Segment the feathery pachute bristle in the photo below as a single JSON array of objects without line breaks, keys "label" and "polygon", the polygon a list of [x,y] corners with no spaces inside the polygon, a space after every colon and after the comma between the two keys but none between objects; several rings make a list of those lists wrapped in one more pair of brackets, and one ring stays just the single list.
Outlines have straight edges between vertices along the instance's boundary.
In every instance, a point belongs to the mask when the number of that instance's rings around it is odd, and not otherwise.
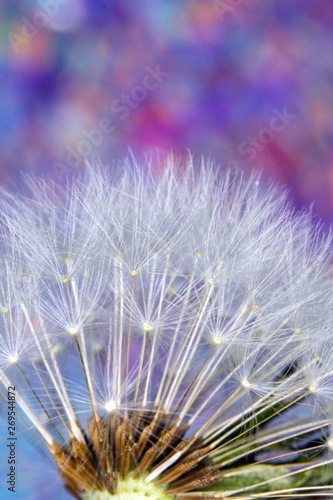
[{"label": "feathery pachute bristle", "polygon": [[28,195],[4,195],[1,205],[2,245],[0,295],[1,318],[0,357],[0,377],[4,398],[9,385],[15,385],[18,414],[39,444],[51,453],[70,494],[86,500],[121,496],[124,483],[140,493],[155,487],[151,497],[193,500],[199,498],[306,498],[333,497],[329,479],[332,462],[333,386],[332,287],[330,241],[312,227],[309,214],[297,214],[287,205],[285,195],[272,187],[264,187],[255,175],[246,180],[240,173],[216,171],[209,165],[196,170],[190,160],[180,174],[170,158],[160,178],[136,165],[124,165],[124,172],[116,178],[101,168],[89,169],[83,179],[72,180],[66,187],[28,180]]}]

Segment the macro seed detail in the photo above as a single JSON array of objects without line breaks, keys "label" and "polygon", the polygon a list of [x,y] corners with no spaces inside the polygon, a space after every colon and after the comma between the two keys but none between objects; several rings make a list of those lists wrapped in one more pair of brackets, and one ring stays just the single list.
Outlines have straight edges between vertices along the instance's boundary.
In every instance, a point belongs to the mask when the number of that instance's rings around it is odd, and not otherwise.
[{"label": "macro seed detail", "polygon": [[125,480],[119,480],[116,494],[111,497],[108,492],[95,492],[91,494],[87,493],[83,495],[83,500],[111,500],[112,497],[115,500],[170,500],[173,498],[166,495],[162,488],[156,486],[152,483],[148,484],[144,481],[144,477],[139,479],[133,478],[133,474],[129,474]]},{"label": "macro seed detail", "polygon": [[190,159],[181,171],[170,157],[162,173],[155,174],[152,167],[124,164],[118,173],[97,167],[88,169],[84,176],[60,187],[28,178],[28,196],[4,193],[1,201],[0,332],[0,381],[4,403],[7,399],[8,386],[15,387],[15,418],[33,440],[35,446],[50,454],[68,492],[79,500],[140,500],[253,499],[333,497],[331,484],[333,457],[333,357],[332,240],[313,228],[309,215],[296,213],[286,204],[285,195],[275,188],[263,186],[255,176],[246,179],[239,172],[222,172],[206,164],[196,168]]},{"label": "macro seed detail", "polygon": [[[125,418],[119,413],[115,411],[109,418],[95,421],[94,416],[90,418],[88,425],[89,434],[85,437],[85,443],[80,443],[74,436],[69,446],[55,446],[54,455],[67,488],[70,493],[79,499],[88,498],[83,492],[107,491],[110,495],[122,495],[126,488],[135,488],[140,497],[144,487],[154,495],[159,494],[161,499],[172,496],[174,488],[179,493],[188,491],[187,483],[193,481],[199,486],[206,486],[214,483],[218,476],[212,472],[218,468],[208,467],[208,460],[204,459],[207,452],[201,445],[200,440],[193,439],[183,440],[187,427],[180,428],[176,425],[171,425],[174,416],[170,417],[157,412],[128,413]],[[149,481],[148,470],[163,469],[163,464],[170,464],[180,451],[183,459],[172,467],[166,467],[164,473],[160,475],[156,487],[153,482]],[[186,475],[186,484],[177,481],[178,477]]]}]

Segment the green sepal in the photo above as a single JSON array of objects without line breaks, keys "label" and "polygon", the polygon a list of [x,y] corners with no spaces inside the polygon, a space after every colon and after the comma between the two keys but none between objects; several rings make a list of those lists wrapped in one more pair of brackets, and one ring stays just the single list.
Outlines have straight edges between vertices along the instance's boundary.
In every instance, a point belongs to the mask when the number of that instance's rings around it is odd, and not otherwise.
[{"label": "green sepal", "polygon": [[[269,465],[255,464],[242,469],[237,469],[227,471],[223,477],[207,491],[220,491],[227,492],[252,486],[254,487],[245,491],[250,494],[276,491],[280,490],[297,488],[300,487],[304,488],[308,487],[328,484],[332,483],[333,472],[331,467],[327,466],[317,467],[313,469],[284,477],[280,477],[291,473],[290,469],[282,465]],[[266,483],[258,486],[255,486],[266,481],[270,481]]]}]

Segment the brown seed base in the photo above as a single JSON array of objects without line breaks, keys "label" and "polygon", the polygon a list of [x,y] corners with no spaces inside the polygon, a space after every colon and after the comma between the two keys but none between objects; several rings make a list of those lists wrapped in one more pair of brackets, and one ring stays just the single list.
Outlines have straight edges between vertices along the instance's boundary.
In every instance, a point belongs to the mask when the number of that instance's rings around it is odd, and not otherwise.
[{"label": "brown seed base", "polygon": [[189,439],[183,439],[188,426],[179,427],[173,423],[173,415],[169,416],[165,415],[160,412],[144,411],[136,412],[127,412],[124,416],[115,411],[110,414],[109,418],[96,420],[91,416],[88,425],[88,433],[83,444],[73,437],[68,446],[56,446],[54,454],[62,477],[69,492],[79,500],[83,499],[84,492],[107,491],[112,495],[116,495],[118,478],[123,481],[130,472],[134,472],[134,478],[138,478],[147,471],[153,470],[171,458],[175,453],[182,451],[181,457],[173,464],[166,468],[158,478],[157,485],[165,487],[165,493],[170,496],[210,486],[216,482],[220,475],[218,466],[211,466],[207,457],[209,449],[202,447],[201,440]]}]

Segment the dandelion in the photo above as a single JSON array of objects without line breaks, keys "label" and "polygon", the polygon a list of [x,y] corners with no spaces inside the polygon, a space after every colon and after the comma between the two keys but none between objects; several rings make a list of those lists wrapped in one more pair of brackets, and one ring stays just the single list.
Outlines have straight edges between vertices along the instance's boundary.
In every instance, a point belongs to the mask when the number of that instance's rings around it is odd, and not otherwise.
[{"label": "dandelion", "polygon": [[17,417],[36,445],[50,455],[70,495],[80,500],[109,500],[225,499],[332,498],[333,426],[333,321],[330,240],[311,224],[309,214],[293,212],[286,202],[286,196],[274,187],[264,187],[256,176],[246,179],[238,172],[217,172],[208,164],[194,170],[190,159],[182,170],[171,157],[159,178],[149,168],[125,163],[117,176],[102,169],[88,169],[84,177],[60,186],[28,178],[24,195],[3,194],[1,203],[0,376],[3,407],[9,385],[16,388]]}]

